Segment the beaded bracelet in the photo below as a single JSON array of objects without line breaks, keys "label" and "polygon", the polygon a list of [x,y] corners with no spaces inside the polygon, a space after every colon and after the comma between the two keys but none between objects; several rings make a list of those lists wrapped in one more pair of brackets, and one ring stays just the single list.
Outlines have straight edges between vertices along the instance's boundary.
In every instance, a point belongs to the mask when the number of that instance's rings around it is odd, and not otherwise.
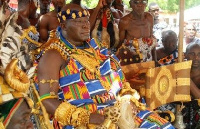
[{"label": "beaded bracelet", "polygon": [[58,98],[58,96],[56,95],[52,95],[49,93],[47,94],[43,94],[45,95],[40,96],[40,101],[42,101],[46,99],[51,99]]}]

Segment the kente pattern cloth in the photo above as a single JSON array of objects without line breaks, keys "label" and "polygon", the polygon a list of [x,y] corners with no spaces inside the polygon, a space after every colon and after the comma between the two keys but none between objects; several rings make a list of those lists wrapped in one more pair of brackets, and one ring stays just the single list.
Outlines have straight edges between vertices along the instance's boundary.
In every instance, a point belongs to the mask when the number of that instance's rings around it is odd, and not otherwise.
[{"label": "kente pattern cloth", "polygon": [[[116,67],[116,63],[112,61],[116,59],[117,59],[114,55],[110,55],[114,58],[110,58],[109,55],[103,53],[107,53],[107,49],[104,48],[100,49],[96,44],[94,39],[90,40],[90,44],[96,51],[100,50],[101,54],[105,56],[106,57],[100,65],[101,79],[107,82],[107,84],[111,86],[110,87],[109,91],[106,90],[101,83],[95,76],[91,74],[89,70],[85,69],[78,61],[74,59],[70,59],[68,64],[65,68],[60,71],[60,78],[59,82],[62,89],[62,90],[59,94],[60,98],[68,100],[70,103],[79,107],[80,106],[93,112],[113,104],[114,100],[115,102],[115,97],[119,91],[122,87],[122,83],[121,82],[124,78],[122,71],[120,67]],[[112,65],[115,65],[113,68],[112,69]]]},{"label": "kente pattern cloth", "polygon": [[[72,104],[77,106],[91,111],[92,112],[97,112],[101,114],[103,114],[103,108],[107,107],[108,106],[112,106],[116,100],[116,96],[122,87],[122,81],[126,81],[123,74],[121,68],[118,63],[119,61],[115,55],[108,55],[108,51],[107,48],[101,47],[98,45],[94,39],[91,39],[89,43],[98,53],[99,51],[102,58],[100,65],[100,70],[101,78],[109,87],[109,89],[105,89],[103,84],[102,83],[99,78],[97,78],[87,69],[78,61],[74,58],[69,58],[69,61],[67,65],[64,69],[60,70],[60,77],[59,82],[61,89],[58,94],[60,100],[65,100]],[[73,48],[73,46],[66,41],[62,35],[58,27],[58,35],[62,42],[63,42],[69,47]],[[61,127],[55,119],[53,123],[56,129],[61,129],[59,128],[67,129],[71,129],[75,127],[69,126]]]},{"label": "kente pattern cloth", "polygon": [[160,117],[156,114],[148,110],[143,110],[145,111],[140,111],[137,115],[135,119],[136,120],[136,124],[138,124],[139,128],[152,129],[175,129],[168,121]]},{"label": "kente pattern cloth", "polygon": [[177,58],[178,58],[178,50],[177,49],[173,51],[172,54],[169,55],[159,60],[158,63],[160,66],[167,65],[175,63]]}]

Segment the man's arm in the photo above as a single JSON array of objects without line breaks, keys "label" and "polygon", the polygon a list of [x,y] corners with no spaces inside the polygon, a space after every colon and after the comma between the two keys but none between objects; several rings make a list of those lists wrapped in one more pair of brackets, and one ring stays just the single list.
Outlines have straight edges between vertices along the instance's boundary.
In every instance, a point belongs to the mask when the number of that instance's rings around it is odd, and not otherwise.
[{"label": "man's arm", "polygon": [[199,99],[200,97],[200,90],[192,80],[191,78],[190,81],[190,88],[191,94],[195,99]]},{"label": "man's arm", "polygon": [[[58,51],[54,50],[50,50],[46,52],[40,60],[38,67],[38,76],[39,88],[39,92],[40,96],[54,92],[56,96],[57,95],[59,87],[59,82],[58,84],[59,77],[59,73],[61,66],[63,62],[62,60],[63,60]],[[61,102],[57,99],[47,99],[42,101],[44,105],[45,106],[48,113],[54,115],[55,111],[60,104]],[[57,80],[57,82],[51,83],[42,83],[39,81],[45,80],[45,81],[53,79],[51,80]],[[55,62],[57,63],[54,63]]]},{"label": "man's arm", "polygon": [[121,48],[120,47],[122,44],[124,40],[126,35],[125,36],[126,32],[125,27],[126,25],[124,21],[124,19],[120,19],[119,24],[119,43],[117,47],[117,48]]},{"label": "man's arm", "polygon": [[100,10],[103,6],[103,0],[99,0],[99,1],[98,5],[94,8],[96,9],[90,10],[90,12],[91,14],[89,19],[90,23],[90,27],[91,33],[94,28],[96,22],[97,16]]},{"label": "man's arm", "polygon": [[39,20],[38,25],[38,31],[40,35],[40,39],[39,40],[41,43],[45,43],[48,39],[48,21],[49,23],[48,19],[49,21],[49,16],[47,15],[42,15]]}]

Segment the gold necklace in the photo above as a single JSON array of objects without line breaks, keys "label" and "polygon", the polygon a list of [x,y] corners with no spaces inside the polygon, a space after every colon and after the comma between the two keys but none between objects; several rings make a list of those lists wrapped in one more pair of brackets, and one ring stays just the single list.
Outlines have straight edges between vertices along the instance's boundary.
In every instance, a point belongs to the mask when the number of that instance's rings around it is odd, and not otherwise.
[{"label": "gold necklace", "polygon": [[72,54],[70,54],[70,56],[78,61],[81,65],[87,69],[93,74],[95,74],[100,77],[101,76],[100,71],[100,62],[99,60],[100,58],[97,53],[92,46],[88,43],[88,44],[90,47],[90,48],[82,50],[83,49],[77,49],[77,47],[73,44],[72,44],[68,41],[69,44],[73,46],[74,49],[72,49]]},{"label": "gold necklace", "polygon": [[[78,61],[79,61],[80,64],[87,69],[94,75],[98,78],[103,87],[108,91],[110,90],[110,85],[108,81],[107,80],[103,80],[101,76],[100,69],[100,61],[101,59],[99,55],[95,49],[88,43],[88,45],[91,47],[88,49],[83,50],[81,49],[77,49],[74,45],[69,42],[74,48],[73,50],[72,48],[72,54],[70,54],[70,56]],[[92,51],[92,55],[91,53]]]}]

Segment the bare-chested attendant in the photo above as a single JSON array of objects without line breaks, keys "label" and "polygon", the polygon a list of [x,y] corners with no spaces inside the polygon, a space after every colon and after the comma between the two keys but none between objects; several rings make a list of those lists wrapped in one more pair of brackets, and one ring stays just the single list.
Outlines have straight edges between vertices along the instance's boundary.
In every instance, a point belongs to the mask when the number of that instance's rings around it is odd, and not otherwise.
[{"label": "bare-chested attendant", "polygon": [[38,30],[40,34],[40,42],[45,43],[47,40],[49,36],[49,32],[52,30],[56,29],[59,25],[59,22],[57,16],[58,13],[65,4],[65,0],[52,0],[52,2],[55,8],[54,10],[41,16],[39,20],[38,29]]},{"label": "bare-chested attendant", "polygon": [[195,99],[199,99],[200,97],[200,44],[198,43],[191,43],[187,46],[185,56],[187,60],[192,60],[192,65],[190,74],[191,80],[191,94]]},{"label": "bare-chested attendant", "polygon": [[23,29],[25,29],[29,27],[30,25],[35,26],[37,24],[39,17],[40,16],[36,13],[37,7],[37,3],[33,0],[28,0],[30,1],[24,0],[18,0],[18,14],[19,14],[17,22],[18,25],[22,26]]},{"label": "bare-chested attendant", "polygon": [[143,62],[154,60],[156,59],[155,56],[155,41],[152,35],[153,21],[153,17],[150,13],[146,12],[145,11],[146,5],[147,7],[148,0],[130,0],[130,7],[132,8],[132,12],[125,16],[120,19],[119,28],[119,33],[120,43],[118,46],[119,47],[117,54],[118,58],[120,58],[122,66],[123,65],[130,64],[134,63]]}]

